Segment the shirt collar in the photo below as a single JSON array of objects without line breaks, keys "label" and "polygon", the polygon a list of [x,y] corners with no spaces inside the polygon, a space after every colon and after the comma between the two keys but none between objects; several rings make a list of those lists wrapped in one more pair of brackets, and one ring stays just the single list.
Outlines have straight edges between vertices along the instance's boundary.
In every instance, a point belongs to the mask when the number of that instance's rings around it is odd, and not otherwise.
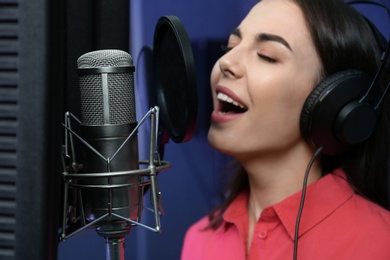
[{"label": "shirt collar", "polygon": [[[338,208],[353,196],[354,192],[347,181],[344,171],[337,169],[332,174],[328,174],[316,182],[307,186],[304,206],[300,223],[299,237],[314,227]],[[293,241],[295,231],[297,214],[300,203],[302,191],[300,191],[263,211],[273,209]],[[227,209],[223,216],[226,224],[231,223],[238,224],[237,219],[249,219],[243,215],[248,215],[247,209],[248,199],[248,191],[242,191],[235,199]],[[240,228],[245,228],[242,223]]]},{"label": "shirt collar", "polygon": [[248,203],[248,199],[249,195],[247,190],[245,190],[238,194],[238,195],[227,208],[223,215],[224,223],[219,229],[220,230],[225,230],[231,226],[233,224],[235,224],[240,231],[244,233],[247,233],[246,229],[248,228],[248,206],[247,208]]},{"label": "shirt collar", "polygon": [[[318,181],[312,184],[307,187],[304,205],[302,215],[300,222],[299,236],[301,236],[323,220],[353,196],[354,192],[353,190],[347,181],[344,173],[340,170],[335,170],[333,174],[329,174],[323,177]],[[281,202],[273,206],[274,209],[292,239],[294,239],[296,220],[302,192],[300,191]]]}]

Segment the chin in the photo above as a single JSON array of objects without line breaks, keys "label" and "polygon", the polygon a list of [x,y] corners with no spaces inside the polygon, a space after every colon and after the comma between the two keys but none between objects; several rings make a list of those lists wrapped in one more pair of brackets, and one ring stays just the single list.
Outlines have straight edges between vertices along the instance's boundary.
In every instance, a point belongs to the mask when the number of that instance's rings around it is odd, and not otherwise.
[{"label": "chin", "polygon": [[[210,145],[210,146],[219,151],[222,152],[224,144],[223,139],[224,141],[224,139],[221,134],[219,134],[215,131],[213,131],[212,127],[211,127],[208,132],[207,140]],[[225,142],[226,144],[226,141]]]},{"label": "chin", "polygon": [[210,146],[221,153],[231,156],[234,156],[234,144],[231,142],[226,140],[229,140],[229,138],[223,137],[224,136],[220,134],[215,132],[210,129],[208,133],[208,142]]}]

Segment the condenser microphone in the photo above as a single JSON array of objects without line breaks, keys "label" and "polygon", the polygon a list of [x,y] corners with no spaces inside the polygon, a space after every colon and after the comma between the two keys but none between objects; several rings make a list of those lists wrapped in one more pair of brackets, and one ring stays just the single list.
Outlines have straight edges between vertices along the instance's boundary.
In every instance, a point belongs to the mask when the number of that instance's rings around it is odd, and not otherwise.
[{"label": "condenser microphone", "polygon": [[[190,42],[183,26],[176,16],[164,16],[159,19],[155,32],[153,54],[153,83],[150,100],[160,100],[155,104],[150,104],[148,113],[137,122],[134,93],[134,68],[132,58],[128,53],[118,50],[103,50],[86,53],[77,59],[81,104],[81,120],[69,112],[65,113],[64,129],[65,133],[62,158],[64,182],[64,196],[61,241],[65,240],[87,228],[95,228],[98,234],[106,239],[106,260],[124,260],[124,237],[129,233],[132,226],[140,226],[157,233],[161,233],[160,216],[162,214],[161,197],[157,182],[157,173],[171,167],[169,162],[161,160],[160,151],[159,134],[166,131],[171,139],[177,143],[189,141],[194,133],[197,111],[197,84],[194,61]],[[150,117],[149,159],[139,161],[137,130]],[[154,214],[154,226],[141,223],[141,213],[144,208],[143,196],[146,188],[150,187],[150,207],[144,207]],[[82,146],[80,150],[83,154],[81,164],[76,161],[74,140],[79,141]],[[77,122],[77,131],[71,127],[73,120]]]},{"label": "condenser microphone", "polygon": [[[132,58],[128,53],[120,50],[100,50],[87,53],[79,57],[77,61],[81,102],[81,137],[90,145],[83,148],[83,173],[89,173],[96,177],[79,180],[79,184],[86,188],[81,189],[82,205],[87,222],[93,222],[108,212],[117,214],[133,220],[137,218],[141,207],[140,203],[141,189],[138,185],[131,185],[131,183],[138,183],[140,176],[136,174],[110,177],[110,173],[135,170],[139,168],[138,147],[137,133],[131,135],[137,126],[134,91],[134,68]],[[131,226],[125,221],[114,217],[110,219],[98,222],[96,229],[99,235],[106,238],[113,239],[117,238],[122,240],[130,231]],[[112,243],[119,243],[122,241],[115,241]],[[105,185],[110,188],[104,189]]]}]

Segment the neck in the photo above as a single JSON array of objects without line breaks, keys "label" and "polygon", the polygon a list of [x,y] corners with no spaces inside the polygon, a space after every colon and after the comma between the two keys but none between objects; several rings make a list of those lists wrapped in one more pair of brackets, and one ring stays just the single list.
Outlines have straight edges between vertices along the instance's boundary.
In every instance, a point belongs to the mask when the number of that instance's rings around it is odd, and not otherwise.
[{"label": "neck", "polygon": [[[311,150],[308,152],[300,153],[296,151],[277,156],[267,155],[269,156],[260,156],[255,160],[250,160],[241,162],[248,175],[250,189],[249,204],[248,206],[254,215],[255,219],[258,219],[263,209],[273,205],[283,200],[302,189],[305,172],[314,152]],[[321,176],[321,169],[318,161],[315,161],[311,168],[308,179],[308,185],[318,180]]]}]

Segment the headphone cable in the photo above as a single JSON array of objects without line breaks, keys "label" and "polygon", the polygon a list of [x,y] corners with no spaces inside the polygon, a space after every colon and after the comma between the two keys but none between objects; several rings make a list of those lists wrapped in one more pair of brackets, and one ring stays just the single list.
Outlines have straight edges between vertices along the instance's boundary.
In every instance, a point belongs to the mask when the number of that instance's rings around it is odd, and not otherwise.
[{"label": "headphone cable", "polygon": [[304,205],[305,200],[307,183],[310,170],[314,162],[318,157],[323,149],[323,147],[318,147],[320,148],[317,148],[312,157],[307,167],[304,177],[302,190],[300,204],[296,220],[295,230],[294,239],[294,249],[293,260],[297,260],[298,248],[298,242],[299,230],[300,222]]}]

